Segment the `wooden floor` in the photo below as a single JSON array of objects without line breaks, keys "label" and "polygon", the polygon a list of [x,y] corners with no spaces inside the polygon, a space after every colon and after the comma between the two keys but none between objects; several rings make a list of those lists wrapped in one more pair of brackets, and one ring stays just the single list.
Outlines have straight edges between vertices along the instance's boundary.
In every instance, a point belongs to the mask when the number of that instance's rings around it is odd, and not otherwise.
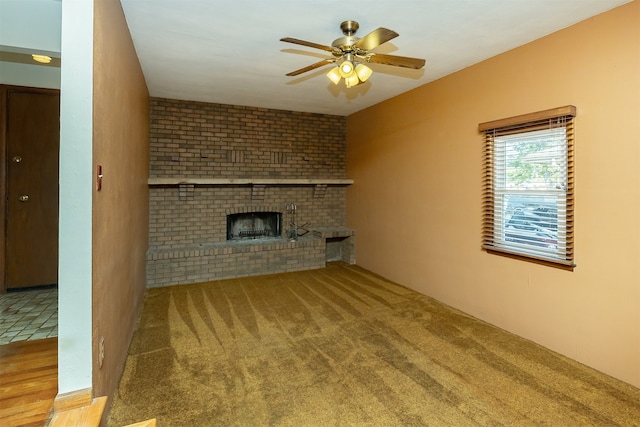
[{"label": "wooden floor", "polygon": [[57,377],[58,373],[57,356],[57,338],[50,338],[41,340],[16,342],[0,346],[0,426],[14,427],[21,426],[44,426],[49,418],[57,392]]}]

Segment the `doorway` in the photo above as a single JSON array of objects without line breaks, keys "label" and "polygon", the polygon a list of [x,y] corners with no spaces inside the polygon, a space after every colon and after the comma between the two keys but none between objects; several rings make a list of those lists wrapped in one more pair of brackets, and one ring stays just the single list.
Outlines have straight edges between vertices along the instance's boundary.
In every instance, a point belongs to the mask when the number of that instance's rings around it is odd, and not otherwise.
[{"label": "doorway", "polygon": [[1,278],[0,293],[36,287],[57,285],[58,245],[58,199],[59,129],[60,95],[58,90],[0,85],[0,100],[4,114],[0,119],[0,148],[5,155],[0,169],[0,184],[1,200],[0,215],[4,226],[0,232],[1,250],[0,262],[4,273]]}]

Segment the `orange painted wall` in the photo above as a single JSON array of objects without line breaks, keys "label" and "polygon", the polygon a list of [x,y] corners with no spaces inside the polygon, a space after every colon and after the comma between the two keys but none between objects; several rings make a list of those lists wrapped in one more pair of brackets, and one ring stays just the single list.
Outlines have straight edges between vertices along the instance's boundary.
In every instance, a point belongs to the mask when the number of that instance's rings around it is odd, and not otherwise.
[{"label": "orange painted wall", "polygon": [[[356,182],[348,189],[348,225],[357,231],[357,264],[636,386],[640,383],[640,1],[635,1],[468,68],[348,117],[347,175]],[[571,272],[490,254],[481,250],[481,148],[483,140],[477,129],[479,123],[570,104],[577,106],[576,133],[575,243],[577,268]]]},{"label": "orange painted wall", "polygon": [[[93,396],[112,396],[123,369],[129,345],[142,304],[146,283],[146,252],[148,244],[148,230],[149,110],[149,95],[119,0],[94,0],[94,49],[93,138],[94,172],[97,164],[102,165],[104,176],[102,190],[93,192],[93,334]],[[104,337],[105,357],[101,368],[98,361],[100,337]]]}]

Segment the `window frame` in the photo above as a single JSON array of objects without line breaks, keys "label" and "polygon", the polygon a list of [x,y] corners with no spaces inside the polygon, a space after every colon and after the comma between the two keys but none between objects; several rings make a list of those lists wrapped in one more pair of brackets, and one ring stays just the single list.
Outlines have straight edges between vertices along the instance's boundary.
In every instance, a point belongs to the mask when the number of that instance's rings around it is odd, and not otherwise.
[{"label": "window frame", "polygon": [[[576,106],[568,105],[562,107],[481,123],[477,129],[484,134],[483,206],[482,233],[482,248],[489,253],[503,255],[572,270],[575,266],[573,246],[574,204],[574,119],[576,115]],[[539,130],[547,130],[553,128],[564,128],[566,136],[566,185],[561,191],[541,190],[533,190],[525,192],[515,190],[511,191],[500,187],[496,175],[496,139],[507,139],[511,136],[520,135]],[[559,205],[563,208],[562,221],[558,223],[558,231],[561,237],[558,254],[548,254],[545,250],[538,251],[531,249],[532,245],[522,244],[522,251],[517,248],[517,244],[506,244],[502,221],[506,218],[506,207],[502,207],[502,196],[506,194],[510,197],[520,193],[529,196],[557,197]],[[495,209],[502,209],[497,214]],[[559,211],[555,214],[560,219]]]}]

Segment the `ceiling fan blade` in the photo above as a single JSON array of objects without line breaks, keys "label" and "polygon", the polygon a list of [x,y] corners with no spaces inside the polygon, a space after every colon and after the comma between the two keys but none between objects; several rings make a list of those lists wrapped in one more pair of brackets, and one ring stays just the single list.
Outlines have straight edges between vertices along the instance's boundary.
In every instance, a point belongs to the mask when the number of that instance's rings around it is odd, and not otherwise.
[{"label": "ceiling fan blade", "polygon": [[368,34],[358,40],[354,45],[356,47],[365,51],[368,51],[400,35],[394,31],[381,27]]},{"label": "ceiling fan blade", "polygon": [[280,41],[297,44],[323,50],[334,53],[334,48],[328,46],[306,41],[294,38],[287,37],[285,38],[280,39]]},{"label": "ceiling fan blade", "polygon": [[369,62],[370,62],[403,67],[416,69],[420,69],[424,66],[426,61],[423,59],[407,57],[393,55],[381,54],[376,54],[372,53],[366,56]]},{"label": "ceiling fan blade", "polygon": [[336,61],[336,59],[330,58],[321,61],[313,64],[303,68],[297,70],[286,74],[288,76],[295,76],[312,70]]}]

